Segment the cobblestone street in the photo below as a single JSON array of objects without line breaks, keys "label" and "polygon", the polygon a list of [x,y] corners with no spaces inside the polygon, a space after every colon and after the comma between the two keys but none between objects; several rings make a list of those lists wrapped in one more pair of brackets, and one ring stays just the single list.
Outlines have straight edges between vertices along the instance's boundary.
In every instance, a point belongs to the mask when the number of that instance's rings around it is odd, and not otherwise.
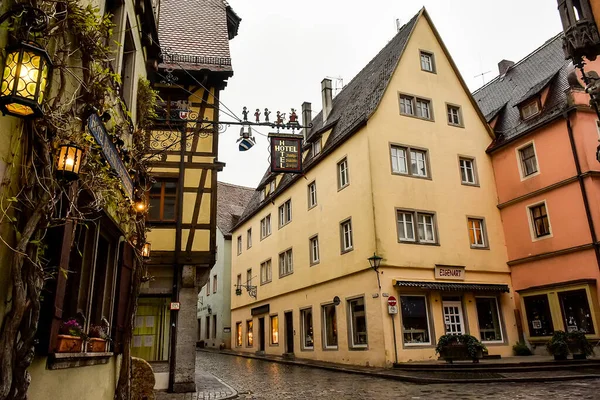
[{"label": "cobblestone street", "polygon": [[430,400],[495,399],[502,400],[517,399],[521,400],[538,399],[550,400],[555,399],[585,399],[594,400],[600,398],[600,380],[573,381],[550,383],[535,383],[519,384],[513,383],[450,385],[443,384],[419,385],[366,376],[329,371],[306,367],[288,365],[209,352],[198,352],[197,357],[198,364],[204,370],[213,374],[237,390],[240,399],[379,399],[425,399]]}]

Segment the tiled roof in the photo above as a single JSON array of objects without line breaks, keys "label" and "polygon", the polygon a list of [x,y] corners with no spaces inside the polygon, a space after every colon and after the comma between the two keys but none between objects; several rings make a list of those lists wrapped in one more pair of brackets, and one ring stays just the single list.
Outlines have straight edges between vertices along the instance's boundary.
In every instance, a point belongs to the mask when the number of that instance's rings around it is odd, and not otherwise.
[{"label": "tiled roof", "polygon": [[[482,112],[489,121],[498,116],[495,128],[496,137],[489,150],[497,148],[555,117],[567,107],[567,89],[569,88],[568,75],[572,67],[569,61],[565,60],[562,45],[562,35],[557,35],[532,53],[508,69],[505,75],[499,76],[481,88],[475,91],[473,95]],[[549,85],[549,94],[540,114],[526,121],[522,120],[517,105],[539,93]]]},{"label": "tiled roof", "polygon": [[232,229],[243,212],[255,191],[254,188],[245,187],[221,182],[217,182],[217,225],[225,237],[231,236]]},{"label": "tiled roof", "polygon": [[[303,169],[307,170],[317,163],[326,153],[351,136],[357,129],[365,123],[378,106],[400,59],[409,38],[419,17],[424,11],[423,9],[401,28],[391,41],[368,63],[332,101],[332,110],[324,126],[321,111],[312,121],[313,126],[307,137],[307,141],[309,141],[328,127],[333,127],[332,132],[323,147],[321,154],[317,159],[312,157],[312,148],[303,163]],[[259,199],[261,192],[257,189],[240,220],[240,223],[253,215],[261,206]],[[299,176],[285,173],[275,192],[268,197],[277,195],[288,187]],[[259,190],[274,176],[267,170],[258,187]]]},{"label": "tiled roof", "polygon": [[159,40],[164,56],[164,66],[176,66],[181,65],[187,68],[204,68],[216,71],[232,71],[230,56],[227,11],[228,5],[222,0],[161,0],[161,4],[159,20]]}]

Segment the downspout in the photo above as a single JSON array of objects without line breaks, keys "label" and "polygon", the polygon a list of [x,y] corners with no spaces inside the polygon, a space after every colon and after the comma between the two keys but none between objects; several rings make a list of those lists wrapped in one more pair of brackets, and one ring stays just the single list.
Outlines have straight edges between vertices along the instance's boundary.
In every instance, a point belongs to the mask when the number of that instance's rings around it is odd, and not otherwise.
[{"label": "downspout", "polygon": [[574,136],[568,112],[563,112],[563,117],[565,118],[572,152],[575,163],[578,180],[583,200],[588,224],[598,267],[600,270],[600,249],[598,245],[597,238],[588,198],[583,176],[577,151]]}]

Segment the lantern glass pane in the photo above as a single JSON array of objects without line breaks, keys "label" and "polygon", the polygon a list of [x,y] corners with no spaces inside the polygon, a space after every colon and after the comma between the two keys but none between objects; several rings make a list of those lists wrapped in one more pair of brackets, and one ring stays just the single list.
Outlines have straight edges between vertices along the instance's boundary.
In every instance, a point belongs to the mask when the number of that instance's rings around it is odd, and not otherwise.
[{"label": "lantern glass pane", "polygon": [[15,51],[17,52],[12,52],[7,55],[5,66],[2,79],[2,82],[0,90],[2,95],[9,95],[11,94],[15,79],[19,51]]},{"label": "lantern glass pane", "polygon": [[44,67],[42,73],[42,77],[40,81],[39,95],[38,100],[38,104],[41,104],[44,98],[45,91],[47,83],[48,68],[48,64],[44,62]]},{"label": "lantern glass pane", "polygon": [[25,51],[27,52],[23,52],[22,60],[20,68],[16,95],[24,98],[31,99],[35,98],[39,75],[40,65],[40,56],[34,54],[36,53]]},{"label": "lantern glass pane", "polygon": [[33,115],[34,111],[31,107],[27,106],[17,103],[11,103],[6,105],[7,110],[12,113],[25,116],[29,115]]}]

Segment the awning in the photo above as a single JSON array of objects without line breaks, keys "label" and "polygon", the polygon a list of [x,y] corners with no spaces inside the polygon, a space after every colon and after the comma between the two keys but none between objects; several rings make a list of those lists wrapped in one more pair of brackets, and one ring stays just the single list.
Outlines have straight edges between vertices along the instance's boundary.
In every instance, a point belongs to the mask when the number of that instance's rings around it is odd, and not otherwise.
[{"label": "awning", "polygon": [[403,281],[396,281],[395,285],[399,287],[406,287],[430,290],[449,291],[457,291],[466,292],[470,291],[479,292],[510,292],[508,285],[500,284],[482,284],[460,283],[434,282],[425,282]]}]

